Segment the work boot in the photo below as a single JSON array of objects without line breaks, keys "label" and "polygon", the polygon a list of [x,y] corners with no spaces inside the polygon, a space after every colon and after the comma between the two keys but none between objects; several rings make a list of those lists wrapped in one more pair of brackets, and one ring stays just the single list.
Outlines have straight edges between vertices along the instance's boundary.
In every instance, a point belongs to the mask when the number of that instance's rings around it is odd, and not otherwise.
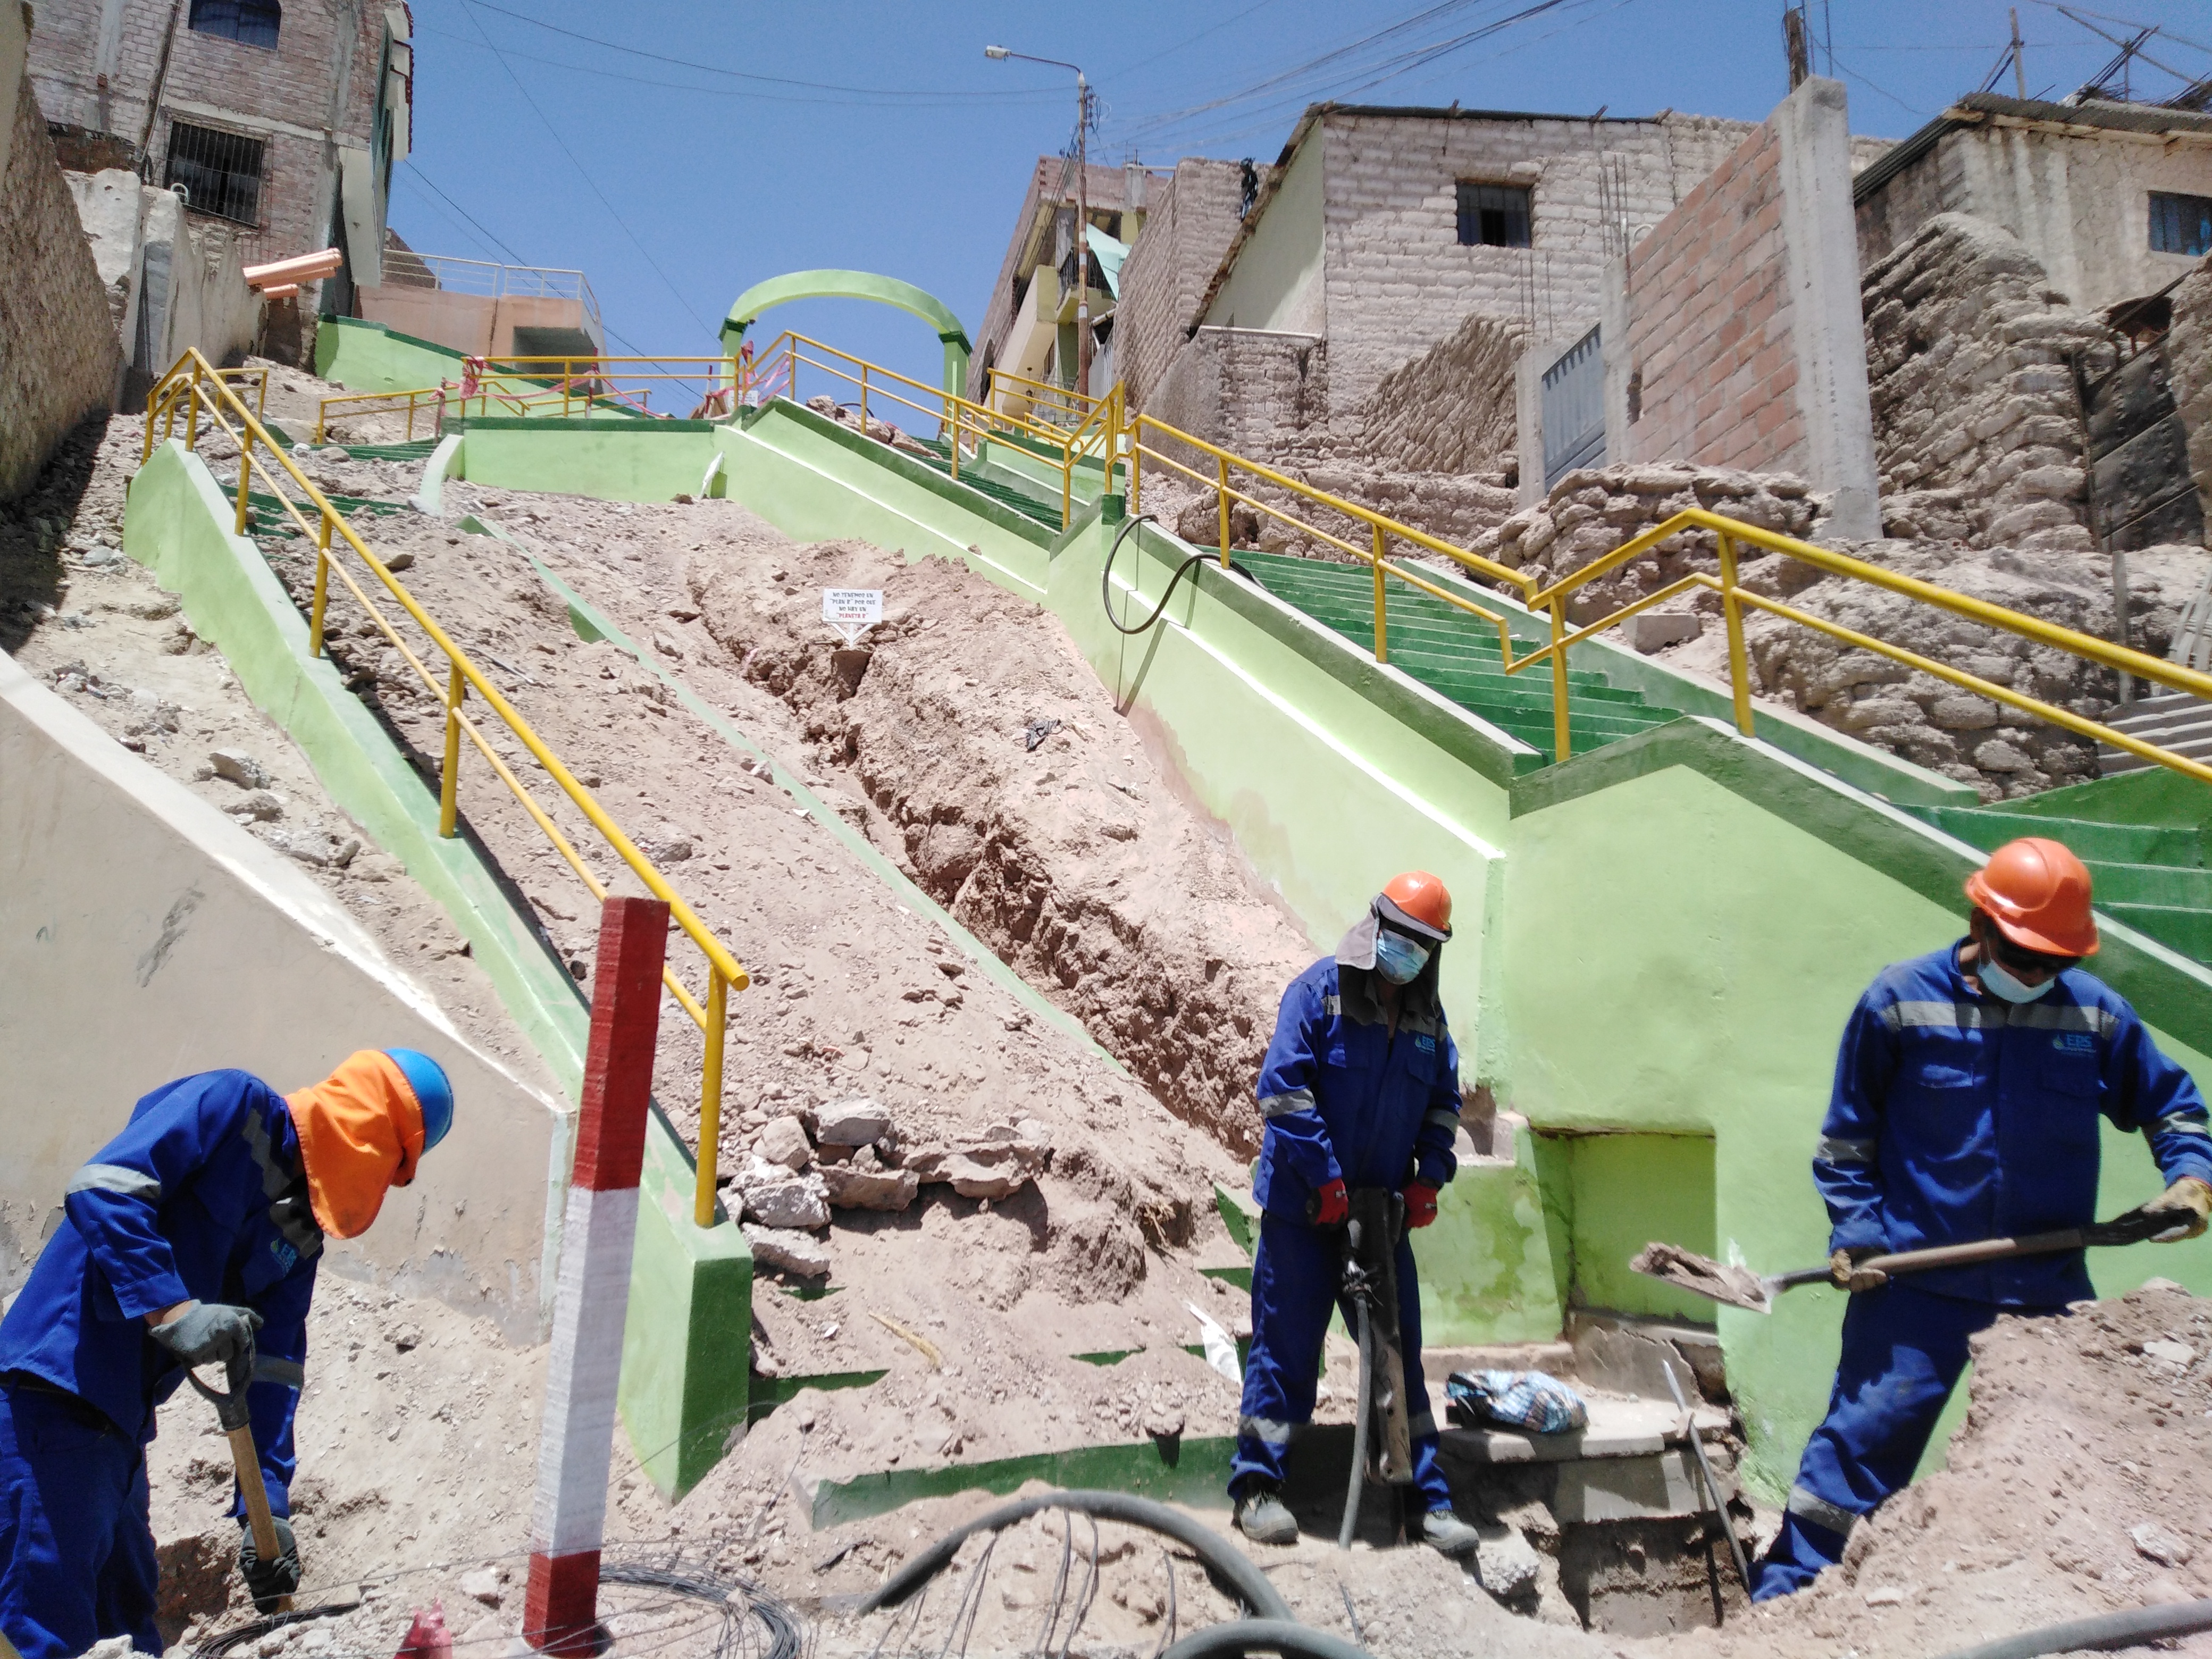
[{"label": "work boot", "polygon": [[1236,1498],[1234,1517],[1236,1527],[1251,1541],[1261,1544],[1287,1546],[1296,1542],[1299,1533],[1294,1517],[1280,1499],[1279,1487],[1256,1483],[1249,1485]]},{"label": "work boot", "polygon": [[1429,1512],[1424,1519],[1421,1528],[1422,1540],[1448,1558],[1459,1559],[1472,1553],[1476,1547],[1480,1537],[1475,1528],[1459,1519],[1450,1508],[1440,1508]]}]

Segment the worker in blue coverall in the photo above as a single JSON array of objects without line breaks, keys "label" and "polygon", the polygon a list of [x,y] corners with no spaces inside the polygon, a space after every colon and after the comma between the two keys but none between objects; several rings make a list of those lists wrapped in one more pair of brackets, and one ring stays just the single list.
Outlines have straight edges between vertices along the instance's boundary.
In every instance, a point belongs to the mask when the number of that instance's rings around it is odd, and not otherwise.
[{"label": "worker in blue coverall", "polygon": [[[1254,1194],[1262,1213],[1252,1279],[1252,1331],[1230,1489],[1238,1528],[1257,1543],[1291,1544],[1298,1529],[1279,1492],[1292,1429],[1310,1422],[1329,1312],[1339,1302],[1350,1188],[1386,1188],[1404,1195],[1407,1226],[1425,1227],[1436,1218],[1438,1190],[1455,1176],[1459,1060],[1437,994],[1440,948],[1451,937],[1449,894],[1436,876],[1415,871],[1394,878],[1334,951],[1303,972],[1285,991],[1256,1090],[1265,1127]],[[1396,1241],[1395,1274],[1415,1489],[1423,1510],[1422,1539],[1449,1555],[1471,1552],[1478,1534],[1455,1516],[1437,1459],[1438,1436],[1421,1372],[1419,1292],[1411,1243]]]},{"label": "worker in blue coverall", "polygon": [[1829,1413],[1807,1446],[1779,1534],[1759,1568],[1754,1601],[1791,1594],[1840,1559],[1850,1528],[1910,1480],[1968,1356],[1969,1339],[2003,1314],[2058,1314],[2094,1293],[2080,1250],[1889,1278],[1856,1263],[1882,1253],[2068,1229],[2093,1222],[2099,1183],[2100,1118],[2145,1135],[2167,1188],[2142,1208],[2172,1213],[2174,1225],[2154,1237],[2165,1243],[2202,1235],[2212,1202],[2212,1150],[2205,1104],[2190,1075],[2160,1053],[2127,1001],[2075,964],[2098,947],[2088,871],[2063,844],[2032,837],[2003,846],[1966,884],[1973,908],[1968,937],[1942,951],[1886,969],[1860,1000],[1844,1036],[1813,1176],[1832,1217],[1832,1273],[1850,1294]]},{"label": "worker in blue coverall", "polygon": [[260,1562],[241,1516],[240,1573],[264,1612],[299,1585],[299,1563],[289,1522],[294,1417],[306,1354],[305,1326],[325,1235],[349,1239],[371,1224],[388,1188],[411,1182],[418,1158],[450,1127],[453,1097],[443,1068],[423,1054],[396,1049],[355,1053],[325,1082],[285,1097],[244,1071],[213,1071],[171,1082],[137,1102],[128,1125],[70,1181],[60,1221],[0,1326],[0,1631],[24,1659],[62,1659],[119,1635],[145,1653],[162,1650],[144,1447],[155,1434],[156,1407],[182,1382],[185,1367],[227,1363],[253,1347],[251,1423],[282,1550],[278,1560]]}]

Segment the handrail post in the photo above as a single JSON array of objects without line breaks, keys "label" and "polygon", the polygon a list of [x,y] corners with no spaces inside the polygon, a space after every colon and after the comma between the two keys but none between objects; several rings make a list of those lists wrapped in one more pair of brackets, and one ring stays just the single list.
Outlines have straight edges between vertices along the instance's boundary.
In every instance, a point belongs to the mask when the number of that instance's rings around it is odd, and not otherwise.
[{"label": "handrail post", "polygon": [[196,355],[193,362],[188,404],[186,447],[188,450],[196,447],[201,375],[200,361]]},{"label": "handrail post", "polygon": [[1378,665],[1388,661],[1387,644],[1386,585],[1384,562],[1387,543],[1385,532],[1379,524],[1372,526],[1373,540],[1372,559],[1375,611],[1373,636],[1373,654]]},{"label": "handrail post", "polygon": [[321,516],[318,555],[310,621],[310,657],[320,657],[323,653],[329,563],[332,520],[329,514]]},{"label": "handrail post", "polygon": [[460,709],[465,693],[465,684],[459,657],[449,658],[450,668],[446,719],[444,753],[441,783],[440,837],[452,839],[457,833],[458,799],[458,775],[460,755]]},{"label": "handrail post", "polygon": [[1062,528],[1066,530],[1072,522],[1072,483],[1075,457],[1074,445],[1072,439],[1064,439],[1062,446],[1063,453],[1063,507]]},{"label": "handrail post", "polygon": [[728,981],[710,961],[702,1075],[701,1114],[696,1151],[694,1224],[702,1229],[713,1226],[717,1188]]},{"label": "handrail post", "polygon": [[234,533],[241,536],[245,533],[248,519],[250,484],[252,471],[252,453],[254,427],[251,422],[242,422],[240,441],[239,473]]},{"label": "handrail post", "polygon": [[958,399],[948,396],[946,401],[951,419],[951,435],[950,455],[951,476],[955,482],[958,482],[961,454],[961,442],[963,425],[963,408]]},{"label": "handrail post", "polygon": [[1219,559],[1220,567],[1225,569],[1230,566],[1231,533],[1231,512],[1228,486],[1228,461],[1225,454],[1217,454],[1218,514]]},{"label": "handrail post", "polygon": [[1550,606],[1554,719],[1555,764],[1571,757],[1571,727],[1567,655],[1564,641],[1567,630],[1564,598],[1554,598]]},{"label": "handrail post", "polygon": [[1741,603],[1737,597],[1736,554],[1733,538],[1723,532],[1717,538],[1734,708],[1738,731],[1747,737],[1755,735]]},{"label": "handrail post", "polygon": [[869,405],[868,364],[862,362],[860,379],[860,408],[861,435],[868,436]]},{"label": "handrail post", "polygon": [[265,416],[265,398],[270,371],[264,368],[260,374],[260,382],[257,396],[256,411],[257,418]]},{"label": "handrail post", "polygon": [[1141,470],[1142,443],[1141,439],[1141,425],[1143,416],[1139,416],[1131,430],[1129,478],[1129,513],[1133,518],[1140,509]]}]

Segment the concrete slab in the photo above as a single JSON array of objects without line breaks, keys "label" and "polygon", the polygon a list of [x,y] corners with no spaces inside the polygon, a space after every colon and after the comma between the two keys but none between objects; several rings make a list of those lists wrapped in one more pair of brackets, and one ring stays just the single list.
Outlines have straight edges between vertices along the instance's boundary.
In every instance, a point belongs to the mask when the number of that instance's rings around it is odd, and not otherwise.
[{"label": "concrete slab", "polygon": [[[1582,1460],[1653,1456],[1682,1443],[1680,1415],[1670,1401],[1589,1396],[1589,1424],[1583,1431],[1552,1435],[1530,1434],[1501,1428],[1445,1428],[1440,1436],[1444,1455],[1464,1462],[1490,1463],[1569,1462]],[[1710,1436],[1723,1432],[1729,1427],[1728,1413],[1714,1407],[1699,1407],[1695,1413],[1699,1434]]]},{"label": "concrete slab", "polygon": [[564,1185],[569,1114],[466,1041],[322,887],[208,803],[130,752],[0,654],[0,1291],[17,1287],[52,1224],[70,1174],[125,1122],[135,1100],[172,1078],[223,1066],[244,1067],[284,1090],[317,1080],[360,1047],[413,1046],[436,1057],[452,1074],[459,1108],[451,1137],[362,1238],[329,1246],[331,1270],[490,1317],[514,1340],[543,1336],[548,1199]]}]

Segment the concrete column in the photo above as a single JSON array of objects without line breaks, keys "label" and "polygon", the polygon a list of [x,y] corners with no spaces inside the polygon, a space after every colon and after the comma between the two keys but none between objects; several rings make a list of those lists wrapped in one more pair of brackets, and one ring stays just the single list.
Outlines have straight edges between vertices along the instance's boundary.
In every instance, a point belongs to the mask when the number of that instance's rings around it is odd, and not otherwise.
[{"label": "concrete column", "polygon": [[528,1644],[560,1656],[597,1652],[596,1608],[609,1462],[613,1438],[669,915],[668,904],[650,899],[613,897],[605,903],[598,950],[575,1155],[562,1235],[523,1626]]},{"label": "concrete column", "polygon": [[1835,497],[1829,533],[1843,539],[1869,539],[1880,537],[1878,477],[1872,426],[1851,182],[1847,100],[1844,85],[1832,79],[1808,78],[1772,115],[1779,143],[1787,283],[1792,309],[1792,337],[1798,374],[1796,394],[1807,434],[1810,483]]}]

